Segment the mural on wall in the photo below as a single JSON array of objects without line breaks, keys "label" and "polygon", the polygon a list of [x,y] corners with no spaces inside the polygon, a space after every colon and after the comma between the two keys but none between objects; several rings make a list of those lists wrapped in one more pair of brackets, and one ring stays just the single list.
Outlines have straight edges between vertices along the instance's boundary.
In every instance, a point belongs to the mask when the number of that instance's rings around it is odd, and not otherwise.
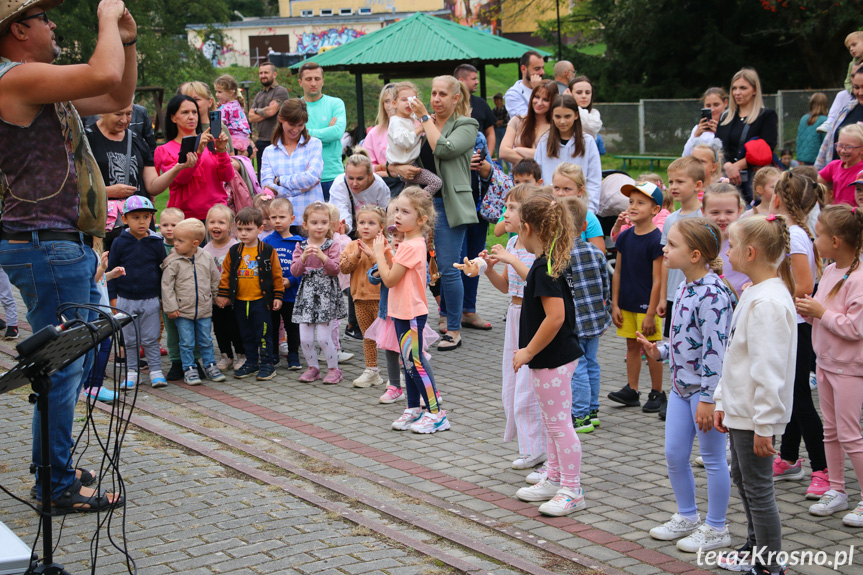
[{"label": "mural on wall", "polygon": [[500,24],[500,0],[444,0],[445,8],[451,12],[451,21],[488,33],[495,35],[499,34]]},{"label": "mural on wall", "polygon": [[320,52],[322,48],[339,46],[365,35],[365,31],[344,27],[332,28],[317,32],[311,32],[297,33],[297,47],[296,51],[301,54],[314,54]]}]

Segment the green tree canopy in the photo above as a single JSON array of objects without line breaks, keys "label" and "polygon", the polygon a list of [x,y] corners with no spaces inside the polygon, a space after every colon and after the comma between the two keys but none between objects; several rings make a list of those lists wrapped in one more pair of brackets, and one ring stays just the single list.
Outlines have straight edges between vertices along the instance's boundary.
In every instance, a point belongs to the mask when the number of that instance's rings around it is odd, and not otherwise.
[{"label": "green tree canopy", "polygon": [[[577,34],[585,40],[564,47],[564,57],[574,63],[578,72],[587,74],[596,81],[599,97],[606,101],[630,101],[640,98],[660,98],[696,96],[711,85],[728,86],[732,74],[746,65],[758,70],[764,90],[840,86],[851,57],[844,45],[845,35],[860,27],[863,0],[676,0],[581,0],[571,15],[563,19],[563,34]],[[607,45],[606,54],[599,56],[589,56],[576,51],[580,44],[594,41],[598,38]],[[556,42],[556,26],[545,24],[540,33],[550,43]]]}]

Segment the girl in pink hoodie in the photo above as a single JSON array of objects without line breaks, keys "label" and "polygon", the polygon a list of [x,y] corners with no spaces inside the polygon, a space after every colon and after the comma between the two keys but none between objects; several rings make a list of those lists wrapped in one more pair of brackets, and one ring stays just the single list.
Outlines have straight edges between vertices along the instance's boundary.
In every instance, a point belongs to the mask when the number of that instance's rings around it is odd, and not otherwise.
[{"label": "girl in pink hoodie", "polygon": [[[806,296],[796,300],[797,309],[813,326],[812,338],[817,360],[817,381],[824,426],[824,442],[831,488],[808,511],[815,516],[828,516],[848,509],[848,497],[845,492],[844,469],[845,453],[849,456],[859,482],[863,482],[863,438],[860,425],[861,409],[863,405],[863,293],[863,272],[858,271],[863,240],[863,210],[838,203],[823,209],[815,225],[816,243],[821,256],[835,260],[824,271],[815,297]],[[863,500],[856,508],[844,516],[843,524],[854,527],[863,527]]]}]

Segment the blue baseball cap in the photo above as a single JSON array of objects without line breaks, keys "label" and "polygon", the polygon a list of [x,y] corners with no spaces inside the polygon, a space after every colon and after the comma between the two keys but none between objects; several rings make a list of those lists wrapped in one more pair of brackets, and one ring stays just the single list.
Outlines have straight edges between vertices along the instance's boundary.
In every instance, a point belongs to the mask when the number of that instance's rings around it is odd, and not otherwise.
[{"label": "blue baseball cap", "polygon": [[663,192],[654,184],[650,182],[639,182],[635,184],[627,184],[621,187],[621,193],[627,197],[630,197],[633,192],[639,192],[651,198],[656,204],[660,206],[663,204],[664,198]]},{"label": "blue baseball cap", "polygon": [[147,198],[137,195],[132,195],[125,200],[122,210],[122,214],[124,215],[134,211],[149,211],[155,213],[156,211],[151,201]]}]

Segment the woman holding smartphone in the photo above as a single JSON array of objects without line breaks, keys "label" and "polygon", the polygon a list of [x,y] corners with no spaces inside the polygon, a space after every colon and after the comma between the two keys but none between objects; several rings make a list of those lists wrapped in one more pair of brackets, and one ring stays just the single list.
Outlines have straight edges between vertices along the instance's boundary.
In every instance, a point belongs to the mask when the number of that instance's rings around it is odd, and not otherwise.
[{"label": "woman holding smartphone", "polygon": [[[159,173],[168,175],[169,191],[168,207],[176,207],[182,210],[186,217],[192,217],[205,221],[208,210],[217,203],[227,204],[227,194],[223,183],[233,180],[234,172],[227,150],[229,138],[225,130],[215,139],[210,133],[209,126],[200,136],[196,150],[188,153],[184,162],[179,161],[183,138],[198,136],[199,110],[194,98],[178,94],[170,100],[166,109],[165,144],[157,148],[154,155],[155,166]],[[212,152],[207,146],[211,142],[215,145]]]},{"label": "woman holding smartphone", "polygon": [[711,87],[706,90],[701,99],[702,106],[700,119],[698,123],[692,130],[691,134],[684,147],[683,156],[690,156],[695,146],[699,144],[709,144],[716,138],[715,133],[723,113],[728,105],[728,95],[725,89],[720,87]]}]

